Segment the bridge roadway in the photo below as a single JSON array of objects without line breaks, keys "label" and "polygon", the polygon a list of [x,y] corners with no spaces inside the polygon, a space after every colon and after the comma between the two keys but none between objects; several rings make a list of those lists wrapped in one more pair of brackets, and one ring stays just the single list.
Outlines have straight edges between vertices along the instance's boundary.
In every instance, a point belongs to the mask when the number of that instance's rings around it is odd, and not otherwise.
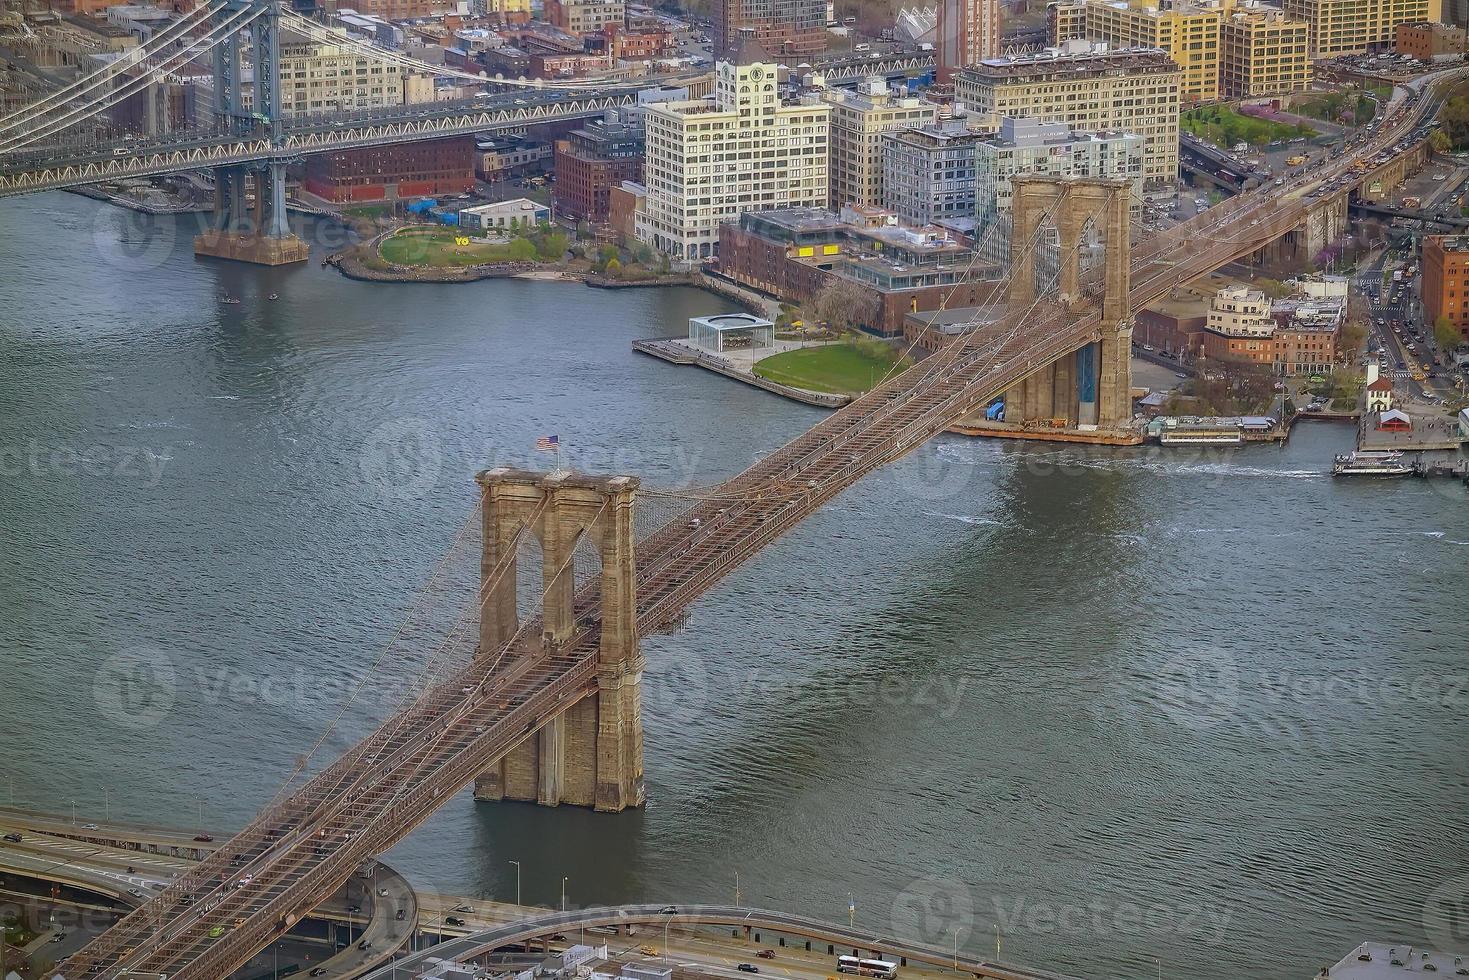
[{"label": "bridge roadway", "polygon": [[265,135],[230,136],[211,131],[186,131],[161,140],[85,146],[42,145],[0,155],[0,197],[135,177],[300,156],[306,154],[523,127],[549,121],[596,116],[612,108],[634,104],[646,84],[613,86],[599,92],[523,90],[466,100],[406,105],[382,109],[292,117],[285,123],[282,141],[277,144]]},{"label": "bridge roadway", "polygon": [[[123,906],[139,906],[220,844],[196,841],[194,833],[123,823],[80,823],[50,814],[0,806],[0,829],[7,837],[0,845],[0,870],[31,878],[68,885],[118,900]],[[357,887],[335,894],[311,911],[311,919],[348,926],[354,944],[317,963],[328,977],[353,976],[382,962],[408,942],[418,925],[420,911],[415,890],[403,876],[380,861],[372,878],[354,878]],[[65,955],[81,944],[69,937],[54,952]],[[370,943],[365,951],[355,944],[362,938]],[[350,911],[354,903],[366,910],[364,914]]]},{"label": "bridge roadway", "polygon": [[950,969],[957,963],[960,970],[988,980],[1068,980],[1063,975],[955,955],[954,948],[933,947],[789,913],[738,906],[706,905],[679,905],[672,916],[663,913],[664,906],[648,904],[594,908],[551,913],[502,925],[428,948],[366,975],[362,980],[389,980],[402,974],[411,977],[437,960],[469,961],[508,945],[517,945],[579,929],[613,926],[649,925],[661,928],[669,921],[678,926],[726,926],[759,930],[806,939]]},{"label": "bridge roadway", "polygon": [[[595,585],[578,594],[576,634],[567,643],[544,650],[528,640],[541,634],[533,621],[500,650],[476,651],[469,635],[459,640],[463,667],[294,791],[283,790],[227,847],[245,858],[244,868],[229,867],[220,851],[61,965],[66,978],[119,977],[133,971],[165,974],[174,980],[210,980],[227,975],[342,884],[362,862],[390,848],[485,768],[596,687],[600,614]],[[1035,311],[1015,311],[998,323],[973,332],[856,400],[706,496],[689,515],[655,532],[639,545],[637,625],[643,635],[673,621],[680,611],[763,547],[865,474],[898,458],[1038,369],[1098,338],[1102,329],[1095,309],[1072,313],[1049,304]],[[1132,308],[1160,299],[1170,289],[1262,247],[1304,221],[1313,191],[1342,182],[1353,159],[1347,155],[1296,175],[1285,186],[1248,192],[1142,241],[1132,251]],[[1398,111],[1390,112],[1365,146],[1367,152],[1394,145],[1436,107],[1435,99],[1415,95]],[[217,941],[207,936],[214,925],[230,930]],[[245,887],[232,887],[242,873],[254,876]]]}]

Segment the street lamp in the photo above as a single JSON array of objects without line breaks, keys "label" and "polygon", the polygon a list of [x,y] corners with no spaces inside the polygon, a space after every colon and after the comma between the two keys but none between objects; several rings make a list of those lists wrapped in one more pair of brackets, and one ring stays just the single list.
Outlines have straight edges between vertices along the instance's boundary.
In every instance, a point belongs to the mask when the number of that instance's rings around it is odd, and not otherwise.
[{"label": "street lamp", "polygon": [[508,863],[515,866],[516,870],[516,905],[521,907],[521,862],[511,859]]},{"label": "street lamp", "polygon": [[663,948],[663,959],[666,966],[668,961],[669,930],[673,916],[671,913],[665,915],[665,924]]},{"label": "street lamp", "polygon": [[561,880],[562,889],[561,892],[561,910],[564,914],[566,910],[566,887],[568,879],[565,875]]}]

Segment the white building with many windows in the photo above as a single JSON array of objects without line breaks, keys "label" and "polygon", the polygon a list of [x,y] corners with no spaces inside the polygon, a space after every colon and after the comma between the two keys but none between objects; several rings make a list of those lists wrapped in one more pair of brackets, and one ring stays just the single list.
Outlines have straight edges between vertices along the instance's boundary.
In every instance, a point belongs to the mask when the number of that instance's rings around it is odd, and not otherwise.
[{"label": "white building with many windows", "polygon": [[721,223],[735,221],[745,211],[802,206],[825,207],[828,199],[828,150],[830,106],[819,104],[784,104],[778,94],[777,63],[765,56],[751,36],[745,36],[731,60],[717,63],[713,96],[703,100],[660,103],[645,107],[646,137],[645,180],[647,196],[636,217],[636,237],[681,262],[696,262],[714,256]]}]

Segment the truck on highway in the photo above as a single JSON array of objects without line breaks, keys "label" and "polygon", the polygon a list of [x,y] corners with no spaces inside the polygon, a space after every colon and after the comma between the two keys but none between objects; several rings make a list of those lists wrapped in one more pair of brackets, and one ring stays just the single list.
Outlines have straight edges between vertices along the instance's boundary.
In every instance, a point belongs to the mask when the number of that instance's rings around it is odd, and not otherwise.
[{"label": "truck on highway", "polygon": [[1290,167],[1294,167],[1303,164],[1307,161],[1307,156],[1298,154],[1287,158],[1286,165]]}]

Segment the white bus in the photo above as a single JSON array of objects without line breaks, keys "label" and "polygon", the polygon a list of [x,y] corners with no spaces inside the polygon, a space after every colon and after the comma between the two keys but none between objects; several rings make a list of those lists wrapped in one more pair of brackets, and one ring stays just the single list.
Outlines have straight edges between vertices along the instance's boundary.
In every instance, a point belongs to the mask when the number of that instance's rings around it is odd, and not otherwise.
[{"label": "white bus", "polygon": [[897,976],[897,964],[892,962],[874,959],[861,959],[856,956],[838,956],[837,965],[837,973],[848,973],[891,980]]}]

